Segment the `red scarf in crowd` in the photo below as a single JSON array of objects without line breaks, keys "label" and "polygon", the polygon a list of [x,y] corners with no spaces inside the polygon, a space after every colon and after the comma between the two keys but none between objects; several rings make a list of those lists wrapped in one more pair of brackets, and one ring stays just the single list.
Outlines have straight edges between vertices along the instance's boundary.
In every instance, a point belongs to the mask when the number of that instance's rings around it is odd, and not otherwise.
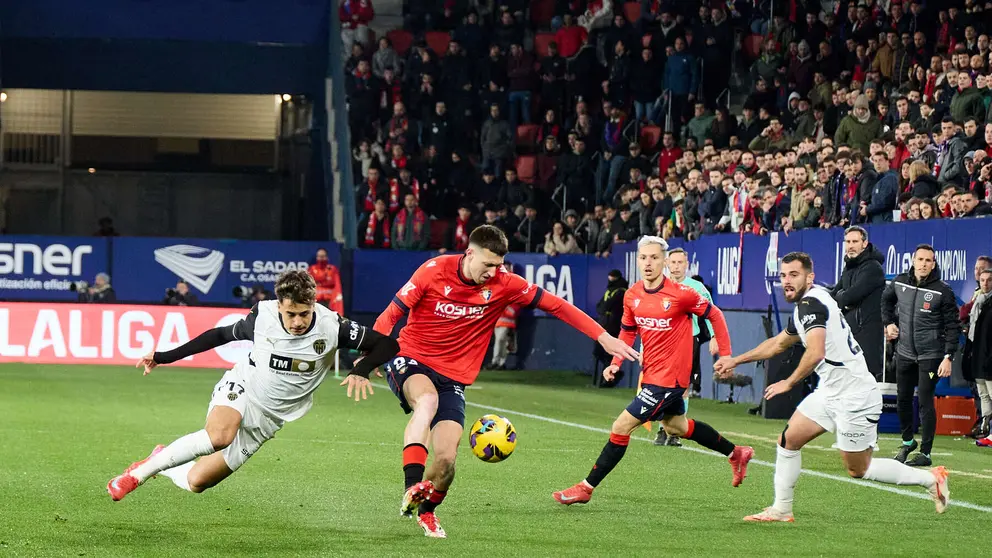
[{"label": "red scarf in crowd", "polygon": [[468,220],[463,220],[459,217],[456,221],[454,235],[454,250],[460,252],[467,249],[469,242],[469,233],[468,228],[469,224]]},{"label": "red scarf in crowd", "polygon": [[375,247],[375,233],[381,222],[386,225],[383,230],[383,248],[390,248],[391,245],[390,230],[388,218],[388,214],[384,216],[380,219],[375,212],[372,212],[369,217],[365,235],[365,247]]},{"label": "red scarf in crowd", "polygon": [[392,167],[398,171],[401,169],[408,167],[408,158],[405,154],[398,159],[392,157],[391,162]]},{"label": "red scarf in crowd", "polygon": [[[414,237],[420,237],[427,221],[427,215],[418,207],[413,212],[413,225]],[[405,238],[405,230],[410,213],[404,209],[397,213],[395,217],[395,221],[397,228],[397,234],[399,238]]]},{"label": "red scarf in crowd", "polygon": [[394,79],[392,82],[385,83],[385,86],[382,91],[380,99],[380,108],[391,108],[397,103],[403,101],[402,94],[402,86],[399,80]]},{"label": "red scarf in crowd", "polygon": [[368,191],[364,201],[364,206],[363,210],[368,213],[374,212],[374,206],[376,199],[376,194],[378,187],[378,181],[374,184],[367,181]]},{"label": "red scarf in crowd", "polygon": [[[390,180],[389,210],[392,214],[400,209],[402,201],[400,198],[400,191],[401,183],[399,179],[394,178]],[[420,200],[420,191],[419,182],[414,178],[410,185],[410,193],[412,193],[419,204]]]}]

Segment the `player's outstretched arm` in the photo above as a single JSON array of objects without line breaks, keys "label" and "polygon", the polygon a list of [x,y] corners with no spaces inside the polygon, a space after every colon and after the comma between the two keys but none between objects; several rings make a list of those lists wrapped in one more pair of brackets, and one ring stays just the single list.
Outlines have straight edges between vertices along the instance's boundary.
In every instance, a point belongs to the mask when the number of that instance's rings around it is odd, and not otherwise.
[{"label": "player's outstretched arm", "polygon": [[390,335],[397,322],[419,303],[420,299],[424,296],[437,270],[436,260],[429,260],[414,272],[410,279],[396,294],[387,307],[377,319],[373,327],[375,331],[385,335]]},{"label": "player's outstretched arm", "polygon": [[220,327],[208,330],[186,343],[170,351],[149,353],[137,363],[136,367],[144,369],[144,375],[149,374],[153,368],[159,365],[169,364],[196,354],[202,353],[238,339],[234,332],[235,325]]},{"label": "player's outstretched arm", "polygon": [[787,328],[775,336],[766,340],[753,349],[735,357],[729,356],[722,357],[715,363],[714,368],[718,373],[724,373],[725,370],[731,370],[742,364],[758,361],[766,360],[785,351],[789,347],[798,341],[799,337],[790,333]]},{"label": "player's outstretched arm", "polygon": [[576,307],[561,298],[539,289],[536,307],[556,317],[584,334],[600,343],[606,352],[614,356],[633,361],[639,360],[639,353],[620,340],[606,332],[602,326]]},{"label": "player's outstretched arm", "polygon": [[356,400],[365,399],[374,392],[368,378],[374,370],[394,357],[399,351],[399,344],[395,339],[352,321],[342,318],[340,319],[338,348],[358,350],[364,353],[363,357],[356,362],[351,372],[340,385],[347,386],[346,396],[350,399],[353,395]]},{"label": "player's outstretched arm", "polygon": [[767,386],[765,392],[765,399],[770,399],[780,394],[787,392],[812,373],[825,357],[825,350],[826,328],[820,327],[806,331],[806,350],[793,373],[786,379]]}]

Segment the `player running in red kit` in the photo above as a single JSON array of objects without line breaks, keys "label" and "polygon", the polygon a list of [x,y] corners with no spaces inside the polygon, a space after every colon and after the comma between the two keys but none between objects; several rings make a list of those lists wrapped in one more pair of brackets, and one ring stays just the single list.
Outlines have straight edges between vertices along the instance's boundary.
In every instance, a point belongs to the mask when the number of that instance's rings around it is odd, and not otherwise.
[{"label": "player running in red kit", "polygon": [[[614,468],[625,454],[632,432],[643,423],[660,419],[666,434],[692,440],[703,446],[728,456],[733,472],[732,486],[737,487],[746,476],[747,466],[754,453],[751,447],[734,445],[705,423],[686,418],[683,394],[690,384],[693,345],[692,334],[692,315],[708,319],[713,326],[720,354],[728,356],[731,352],[729,332],[722,312],[697,292],[664,276],[667,243],[659,237],[645,236],[638,243],[637,263],[643,280],[632,286],[625,294],[620,340],[630,345],[639,333],[643,346],[643,380],[641,389],[635,398],[613,423],[609,440],[586,479],[568,489],[553,493],[555,500],[564,505],[587,503],[594,489]],[[612,381],[622,361],[615,358],[602,374],[607,381]]]},{"label": "player running in red kit", "polygon": [[[434,513],[453,481],[457,447],[463,432],[465,413],[464,388],[476,379],[486,353],[495,325],[507,306],[514,305],[542,310],[557,317],[601,344],[605,350],[619,359],[636,360],[640,356],[631,347],[605,332],[595,321],[567,302],[503,268],[503,259],[508,250],[507,240],[501,229],[483,224],[472,232],[464,255],[447,255],[430,259],[416,271],[377,320],[374,329],[388,336],[401,316],[409,313],[407,324],[399,333],[399,355],[384,367],[389,385],[405,412],[412,413],[404,434],[403,465],[406,489],[401,506],[401,514],[411,516],[419,509],[418,521],[428,537],[446,537]],[[425,476],[428,441],[434,454],[433,461]]]}]

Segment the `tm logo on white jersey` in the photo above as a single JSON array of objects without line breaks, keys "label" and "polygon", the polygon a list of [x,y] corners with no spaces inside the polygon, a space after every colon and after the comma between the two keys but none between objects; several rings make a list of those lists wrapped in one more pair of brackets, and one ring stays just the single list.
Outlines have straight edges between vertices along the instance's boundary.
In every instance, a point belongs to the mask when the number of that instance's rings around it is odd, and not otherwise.
[{"label": "tm logo on white jersey", "polygon": [[222,252],[190,245],[180,244],[154,250],[154,257],[157,262],[203,293],[207,294],[222,270],[225,256]]}]

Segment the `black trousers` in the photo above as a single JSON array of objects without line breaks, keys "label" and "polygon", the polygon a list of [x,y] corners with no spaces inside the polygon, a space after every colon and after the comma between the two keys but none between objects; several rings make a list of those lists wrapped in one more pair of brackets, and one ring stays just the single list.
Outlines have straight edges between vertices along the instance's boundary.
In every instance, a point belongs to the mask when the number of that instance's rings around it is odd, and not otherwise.
[{"label": "black trousers", "polygon": [[701,376],[700,353],[701,345],[697,337],[693,337],[693,362],[691,374],[691,388],[697,392],[701,391]]},{"label": "black trousers", "polygon": [[934,402],[935,387],[939,379],[937,371],[942,359],[925,359],[917,361],[896,355],[897,392],[897,409],[903,441],[910,441],[914,439],[913,428],[914,420],[912,403],[914,388],[919,388],[919,409],[922,441],[920,451],[928,456],[931,452],[936,428],[936,414]]}]

